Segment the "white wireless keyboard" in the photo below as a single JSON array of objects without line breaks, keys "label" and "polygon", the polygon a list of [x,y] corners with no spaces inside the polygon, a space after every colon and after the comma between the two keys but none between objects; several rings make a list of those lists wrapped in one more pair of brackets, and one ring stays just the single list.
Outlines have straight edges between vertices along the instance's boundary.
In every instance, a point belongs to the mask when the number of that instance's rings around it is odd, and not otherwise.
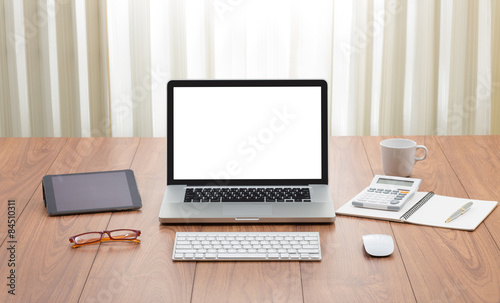
[{"label": "white wireless keyboard", "polygon": [[177,232],[174,245],[173,255],[172,259],[175,261],[295,261],[321,261],[321,252],[319,232]]}]

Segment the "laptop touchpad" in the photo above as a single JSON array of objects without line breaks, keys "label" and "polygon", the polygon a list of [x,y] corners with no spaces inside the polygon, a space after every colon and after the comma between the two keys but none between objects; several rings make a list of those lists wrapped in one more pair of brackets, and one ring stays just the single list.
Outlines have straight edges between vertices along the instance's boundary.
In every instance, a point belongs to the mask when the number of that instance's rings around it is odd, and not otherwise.
[{"label": "laptop touchpad", "polygon": [[247,217],[250,216],[254,217],[271,216],[272,214],[272,205],[223,205],[223,215],[226,216]]}]

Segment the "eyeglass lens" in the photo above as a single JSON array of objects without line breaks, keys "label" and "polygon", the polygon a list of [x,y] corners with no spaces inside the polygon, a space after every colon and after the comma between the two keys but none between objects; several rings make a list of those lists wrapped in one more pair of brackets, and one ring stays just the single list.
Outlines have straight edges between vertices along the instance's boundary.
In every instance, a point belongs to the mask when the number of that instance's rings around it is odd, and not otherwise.
[{"label": "eyeglass lens", "polygon": [[137,238],[137,234],[135,231],[129,230],[113,230],[115,231],[110,231],[110,236],[112,239],[119,240],[130,240],[135,239]]},{"label": "eyeglass lens", "polygon": [[75,237],[75,244],[83,244],[95,242],[100,240],[101,236],[101,233],[97,233],[97,232],[95,233],[89,233],[85,234]]}]

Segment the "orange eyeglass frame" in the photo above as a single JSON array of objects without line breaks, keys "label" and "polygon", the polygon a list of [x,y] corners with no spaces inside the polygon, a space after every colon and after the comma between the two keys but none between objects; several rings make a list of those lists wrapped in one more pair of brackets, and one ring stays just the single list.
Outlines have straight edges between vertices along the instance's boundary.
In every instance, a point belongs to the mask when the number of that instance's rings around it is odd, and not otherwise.
[{"label": "orange eyeglass frame", "polygon": [[[127,241],[136,243],[140,243],[142,241],[136,238],[141,235],[141,230],[127,229],[116,229],[114,230],[108,230],[100,232],[94,231],[96,232],[89,232],[76,235],[69,238],[70,243],[74,244],[72,247],[74,248],[91,244],[108,241]],[[91,234],[96,234],[95,238],[85,239],[83,243],[76,243],[78,242],[77,238],[85,235],[89,235]],[[117,236],[112,236],[112,232],[119,232],[121,231],[130,231],[134,236],[128,234]],[[103,238],[103,235],[107,236]],[[99,234],[99,237],[96,236]]]}]

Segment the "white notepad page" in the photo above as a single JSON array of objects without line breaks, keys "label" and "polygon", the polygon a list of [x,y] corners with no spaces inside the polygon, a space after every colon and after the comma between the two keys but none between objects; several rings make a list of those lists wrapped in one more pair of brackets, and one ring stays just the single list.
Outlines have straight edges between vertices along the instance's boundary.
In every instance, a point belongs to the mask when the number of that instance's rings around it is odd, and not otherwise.
[{"label": "white notepad page", "polygon": [[[495,201],[488,201],[448,197],[434,194],[431,198],[410,216],[406,222],[415,224],[464,230],[475,230],[480,223],[491,213],[498,203]],[[428,192],[417,192],[411,200],[407,202],[401,211],[396,212],[384,210],[371,209],[353,206],[351,200],[336,211],[337,214],[394,221],[402,221],[400,218],[426,195]],[[463,215],[448,223],[444,222],[451,214],[471,200],[473,203],[472,208]]]},{"label": "white notepad page", "polygon": [[[427,225],[456,229],[469,230],[475,230],[480,223],[490,214],[497,204],[497,201],[489,201],[468,199],[448,197],[446,196],[434,195],[429,201],[419,208],[408,220],[408,222],[416,224]],[[468,202],[474,202],[469,211],[448,223],[445,223],[449,216]]]}]

